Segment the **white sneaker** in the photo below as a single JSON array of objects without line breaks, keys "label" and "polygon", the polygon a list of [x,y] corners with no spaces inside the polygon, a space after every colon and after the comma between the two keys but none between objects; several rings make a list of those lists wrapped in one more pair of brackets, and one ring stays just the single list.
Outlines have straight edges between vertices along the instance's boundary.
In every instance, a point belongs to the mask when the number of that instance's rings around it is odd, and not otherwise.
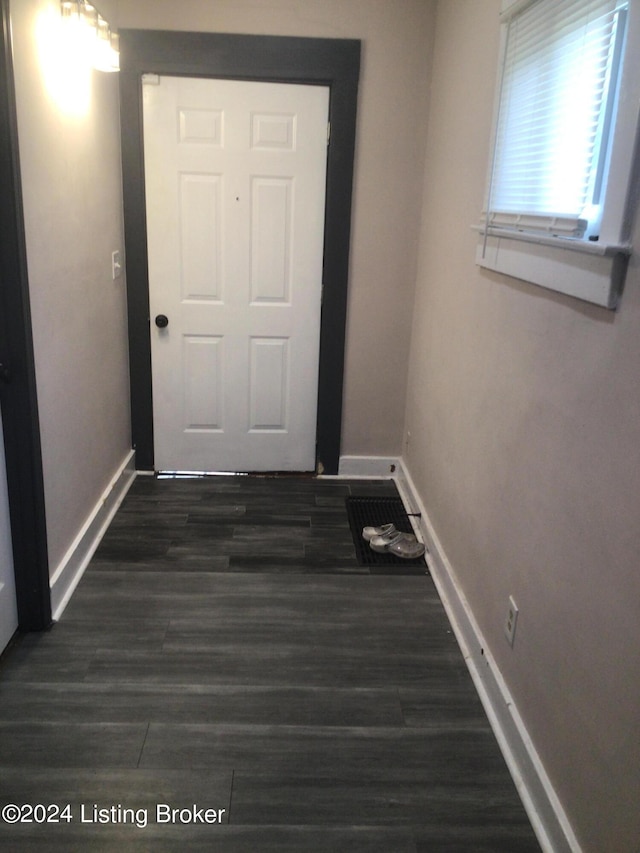
[{"label": "white sneaker", "polygon": [[417,541],[414,535],[393,529],[394,530],[386,534],[380,535],[375,537],[370,540],[369,544],[372,550],[379,553],[384,553],[390,550],[391,546],[404,541],[404,540]]},{"label": "white sneaker", "polygon": [[367,526],[363,528],[362,535],[365,540],[369,542],[374,538],[379,537],[388,536],[396,532],[395,524],[389,523],[379,527],[371,526]]},{"label": "white sneaker", "polygon": [[419,541],[414,537],[404,539],[395,541],[388,546],[388,552],[393,554],[398,557],[411,560],[416,559],[424,555],[426,549],[424,544]]}]

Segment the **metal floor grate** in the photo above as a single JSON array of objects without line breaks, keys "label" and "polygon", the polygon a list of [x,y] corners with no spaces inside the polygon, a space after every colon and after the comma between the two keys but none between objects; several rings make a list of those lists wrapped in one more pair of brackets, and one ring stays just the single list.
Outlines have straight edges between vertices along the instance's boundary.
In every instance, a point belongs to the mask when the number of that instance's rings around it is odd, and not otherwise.
[{"label": "metal floor grate", "polygon": [[389,523],[393,523],[397,529],[409,533],[414,533],[413,528],[400,497],[346,497],[346,505],[349,522],[359,564],[366,566],[422,566],[426,568],[426,563],[424,557],[411,560],[402,559],[392,554],[374,552],[362,537],[362,529],[366,526],[379,526]]}]

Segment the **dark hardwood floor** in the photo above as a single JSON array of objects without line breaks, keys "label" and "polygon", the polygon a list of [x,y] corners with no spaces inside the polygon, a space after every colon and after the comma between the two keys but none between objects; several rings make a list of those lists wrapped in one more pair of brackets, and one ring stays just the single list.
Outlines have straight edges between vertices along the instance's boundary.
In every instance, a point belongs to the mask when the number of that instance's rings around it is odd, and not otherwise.
[{"label": "dark hardwood floor", "polygon": [[[70,806],[57,823],[0,823],[0,847],[18,851],[214,851],[218,853],[524,853],[540,849],[484,713],[433,584],[425,570],[358,566],[343,501],[348,494],[396,494],[393,482],[233,477],[165,481],[139,476],[117,514],[59,623],[46,633],[20,636],[0,661],[0,804]],[[157,821],[157,803],[183,811],[173,823],[163,806]]]}]

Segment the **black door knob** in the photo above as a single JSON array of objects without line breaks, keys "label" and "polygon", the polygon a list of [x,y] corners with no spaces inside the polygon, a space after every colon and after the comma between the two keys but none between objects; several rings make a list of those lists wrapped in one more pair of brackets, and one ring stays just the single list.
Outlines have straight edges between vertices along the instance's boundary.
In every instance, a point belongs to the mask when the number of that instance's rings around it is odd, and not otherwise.
[{"label": "black door knob", "polygon": [[167,328],[169,321],[167,316],[163,314],[160,314],[155,317],[155,323],[158,328]]}]

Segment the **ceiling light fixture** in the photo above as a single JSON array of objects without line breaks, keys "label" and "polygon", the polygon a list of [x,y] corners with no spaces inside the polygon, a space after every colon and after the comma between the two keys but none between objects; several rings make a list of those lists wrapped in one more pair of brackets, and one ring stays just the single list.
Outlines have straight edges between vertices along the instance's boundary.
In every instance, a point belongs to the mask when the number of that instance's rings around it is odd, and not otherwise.
[{"label": "ceiling light fixture", "polygon": [[89,62],[95,69],[106,72],[119,71],[119,46],[117,33],[112,32],[109,24],[99,13],[95,6],[85,0],[61,0],[61,14],[64,24],[77,47],[78,51],[86,55]]}]

